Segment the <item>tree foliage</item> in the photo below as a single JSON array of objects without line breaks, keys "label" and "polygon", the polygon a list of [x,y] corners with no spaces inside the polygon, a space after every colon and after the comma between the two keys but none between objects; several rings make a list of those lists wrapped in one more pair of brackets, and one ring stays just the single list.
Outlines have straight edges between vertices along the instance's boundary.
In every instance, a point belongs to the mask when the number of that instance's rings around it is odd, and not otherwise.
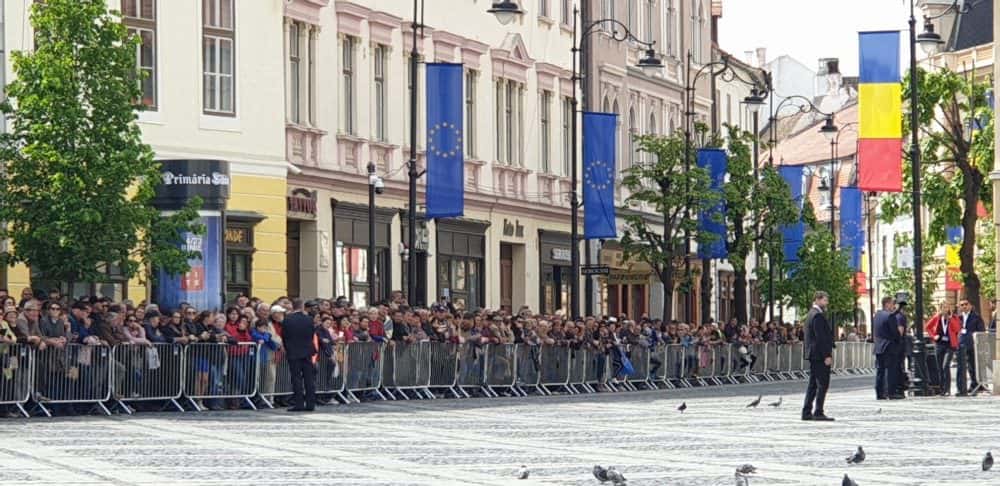
[{"label": "tree foliage", "polygon": [[7,99],[0,108],[9,121],[9,132],[0,137],[0,154],[5,162],[5,177],[0,178],[0,220],[7,222],[0,235],[13,243],[12,252],[4,256],[6,264],[21,262],[30,266],[43,280],[55,282],[107,281],[103,268],[112,263],[127,277],[135,276],[144,268],[162,267],[173,273],[187,271],[187,260],[198,255],[177,245],[185,231],[199,232],[201,228],[193,222],[200,201],[194,201],[182,211],[165,218],[149,204],[161,177],[150,147],[143,143],[137,121],[141,91],[135,53],[138,39],[130,37],[119,16],[107,10],[106,0],[48,0],[31,5],[31,23],[34,29],[35,50],[11,53],[15,78],[7,87]]},{"label": "tree foliage", "polygon": [[848,321],[853,322],[857,295],[854,285],[854,270],[850,267],[847,252],[831,250],[832,236],[828,228],[814,228],[805,235],[804,242],[799,252],[799,261],[784,265],[785,278],[776,283],[776,293],[782,296],[803,315],[811,308],[815,291],[822,290],[827,292],[830,297],[829,312],[833,317],[835,324]]},{"label": "tree foliage", "polygon": [[[979,301],[981,283],[975,262],[977,209],[980,202],[989,203],[991,199],[991,185],[985,182],[994,162],[994,128],[993,111],[987,103],[987,91],[992,89],[991,83],[945,69],[934,72],[918,71],[918,95],[922,204],[929,210],[930,218],[926,239],[932,251],[945,244],[947,227],[962,226],[964,234],[959,253],[961,262],[960,267],[967,298],[974,303]],[[904,192],[883,197],[881,207],[882,219],[891,222],[899,217],[912,215],[912,199],[911,156],[908,149],[904,153]],[[911,87],[906,75],[903,87],[904,101],[909,99]],[[908,132],[908,123],[903,126]]]},{"label": "tree foliage", "polygon": [[774,167],[766,166],[759,169],[759,177],[755,179],[753,168],[752,139],[753,135],[732,126],[726,126],[729,133],[727,145],[729,177],[723,187],[726,211],[728,259],[734,268],[734,285],[736,317],[740,323],[747,323],[747,260],[755,245],[764,253],[778,261],[782,260],[780,238],[769,237],[782,225],[794,223],[798,217],[798,210],[791,198],[791,190]]},{"label": "tree foliage", "polygon": [[[658,224],[653,224],[638,212],[625,215],[625,228],[621,243],[626,258],[635,257],[649,264],[664,286],[663,320],[667,320],[673,317],[672,291],[677,283],[677,270],[684,265],[685,234],[698,235],[698,213],[716,203],[719,197],[715,192],[709,190],[710,182],[707,171],[695,165],[693,148],[685,159],[685,141],[681,134],[669,136],[636,136],[639,151],[653,155],[653,162],[635,165],[628,170],[621,184],[630,192],[625,205],[650,211],[659,216]],[[690,289],[692,276],[686,275],[681,283]]]}]

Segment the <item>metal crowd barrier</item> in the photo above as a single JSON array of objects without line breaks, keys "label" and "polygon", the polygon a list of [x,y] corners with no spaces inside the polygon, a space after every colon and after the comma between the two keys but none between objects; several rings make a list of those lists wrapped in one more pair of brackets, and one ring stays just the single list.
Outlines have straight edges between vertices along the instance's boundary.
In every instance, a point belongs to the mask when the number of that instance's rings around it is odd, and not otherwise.
[{"label": "metal crowd barrier", "polygon": [[124,372],[124,366],[111,358],[111,350],[106,346],[98,346],[75,344],[68,344],[62,347],[49,346],[42,350],[35,349],[34,362],[33,398],[36,408],[46,415],[51,416],[50,406],[54,404],[92,404],[92,409],[98,409],[108,415],[112,414],[105,404],[111,397],[111,379],[112,367],[120,368]]},{"label": "metal crowd barrier", "polygon": [[485,346],[486,360],[485,390],[498,397],[495,388],[506,389],[512,394],[519,395],[519,391],[516,389],[518,345],[512,344],[490,344]]},{"label": "metal crowd barrier", "polygon": [[130,415],[134,410],[126,403],[145,401],[161,401],[168,405],[172,405],[180,411],[184,410],[179,401],[183,394],[182,376],[183,372],[183,346],[175,344],[159,343],[148,345],[119,344],[112,348],[113,365],[111,369],[112,396],[117,406]]},{"label": "metal crowd barrier", "polygon": [[391,388],[405,399],[409,400],[405,390],[411,390],[418,397],[435,398],[429,389],[431,382],[431,350],[429,341],[414,344],[398,343],[391,347],[392,351],[392,361],[394,366],[392,370],[392,383]]},{"label": "metal crowd barrier", "polygon": [[384,400],[387,398],[378,390],[382,387],[384,347],[382,343],[374,342],[360,342],[347,344],[346,369],[347,375],[346,394],[352,401],[361,402],[354,393],[363,392],[368,392]]},{"label": "metal crowd barrier", "polygon": [[458,344],[433,342],[429,343],[430,349],[430,388],[435,389],[443,389],[447,392],[450,392],[455,398],[468,397],[458,390],[460,346]]},{"label": "metal crowd barrier", "polygon": [[31,417],[24,405],[31,399],[34,372],[33,367],[35,362],[32,349],[24,344],[0,344],[0,406],[15,406],[20,413],[26,417]]},{"label": "metal crowd barrier", "polygon": [[[209,343],[196,343],[185,346],[182,359],[184,364],[183,394],[196,411],[201,411],[207,408],[215,409],[222,408],[222,400],[229,399],[243,402],[253,409],[257,409],[252,399],[257,393],[257,368],[257,343],[240,343],[233,345]],[[210,402],[206,407],[205,401]]]},{"label": "metal crowd barrier", "polygon": [[[993,380],[993,362],[995,354],[996,344],[996,334],[991,332],[978,332],[973,335],[974,343],[974,352],[976,360],[976,376],[979,387],[984,389],[993,390],[994,385]],[[973,390],[974,393],[979,390]]]},{"label": "metal crowd barrier", "polygon": [[[336,345],[330,355],[321,352],[316,361],[317,393],[337,395],[343,400],[360,402],[355,393],[365,392],[384,400],[388,390],[408,399],[408,393],[434,399],[433,388],[458,397],[469,397],[468,389],[477,389],[485,396],[527,396],[525,389],[533,387],[542,395],[563,389],[568,393],[633,390],[641,383],[646,389],[718,385],[804,377],[803,343],[703,346],[660,345],[621,347],[607,352],[562,346],[488,345],[441,343],[393,344],[366,342]],[[74,345],[37,351],[25,345],[0,345],[0,406],[13,407],[26,417],[36,410],[51,416],[50,407],[84,403],[109,415],[107,404],[113,404],[130,414],[133,402],[158,402],[184,411],[181,399],[187,400],[193,409],[217,408],[225,399],[255,408],[253,398],[259,395],[269,407],[274,397],[292,393],[283,351],[259,350],[255,343],[230,345],[205,343],[182,346],[172,344],[100,346]],[[862,373],[873,365],[871,342],[838,342],[834,355],[837,372]],[[994,334],[977,333],[974,337],[979,383],[991,387]],[[613,376],[620,371],[619,352],[631,360],[635,373],[629,376]]]}]

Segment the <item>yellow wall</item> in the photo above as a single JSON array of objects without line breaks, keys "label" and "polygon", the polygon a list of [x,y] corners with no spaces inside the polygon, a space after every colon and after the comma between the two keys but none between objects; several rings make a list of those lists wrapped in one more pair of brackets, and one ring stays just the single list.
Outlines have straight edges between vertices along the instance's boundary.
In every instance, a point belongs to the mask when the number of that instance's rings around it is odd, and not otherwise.
[{"label": "yellow wall", "polygon": [[286,220],[286,180],[282,178],[233,174],[232,178],[231,195],[227,206],[228,210],[252,211],[267,217],[255,226],[254,243],[256,250],[253,256],[252,294],[268,302],[287,293]]}]

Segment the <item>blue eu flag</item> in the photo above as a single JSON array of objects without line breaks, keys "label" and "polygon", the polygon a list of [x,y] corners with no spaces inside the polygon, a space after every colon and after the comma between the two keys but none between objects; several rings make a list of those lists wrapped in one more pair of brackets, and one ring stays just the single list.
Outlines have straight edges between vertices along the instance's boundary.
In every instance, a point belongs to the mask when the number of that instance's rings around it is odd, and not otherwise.
[{"label": "blue eu flag", "polygon": [[862,227],[862,194],[858,187],[841,187],[840,204],[840,245],[841,249],[848,252],[849,262],[852,269],[859,270],[861,253],[864,245],[864,233]]},{"label": "blue eu flag", "polygon": [[462,216],[464,212],[464,165],[463,142],[463,68],[462,64],[444,63],[427,63],[426,68],[427,130],[427,170],[426,215],[427,219]]},{"label": "blue eu flag", "polygon": [[614,192],[617,114],[586,112],[583,115],[583,181],[584,221],[584,239],[617,238],[615,219]]},{"label": "blue eu flag", "polygon": [[795,262],[799,261],[798,252],[803,244],[804,240],[805,226],[801,217],[801,212],[803,205],[803,193],[802,180],[804,171],[802,166],[784,166],[779,169],[780,174],[783,179],[790,187],[792,200],[797,209],[800,214],[800,218],[797,222],[787,225],[783,225],[781,228],[783,248],[783,258],[785,262]]},{"label": "blue eu flag", "polygon": [[714,239],[706,244],[699,244],[698,253],[700,259],[720,259],[728,257],[727,244],[727,229],[725,219],[725,201],[722,193],[728,166],[728,159],[725,151],[717,148],[704,148],[697,151],[697,166],[708,171],[711,180],[710,191],[718,193],[720,199],[715,205],[701,212],[699,219],[699,231],[714,235]]}]

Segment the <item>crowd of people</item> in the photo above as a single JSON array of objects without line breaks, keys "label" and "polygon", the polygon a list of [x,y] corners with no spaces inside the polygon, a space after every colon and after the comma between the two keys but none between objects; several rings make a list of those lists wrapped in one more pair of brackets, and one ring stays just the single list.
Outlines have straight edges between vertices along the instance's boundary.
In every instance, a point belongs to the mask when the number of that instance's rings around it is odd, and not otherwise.
[{"label": "crowd of people", "polygon": [[[480,345],[511,344],[562,346],[590,351],[601,360],[611,359],[612,380],[628,372],[630,352],[665,345],[680,345],[684,358],[676,363],[673,377],[714,365],[708,349],[728,344],[739,350],[732,367],[749,371],[758,358],[754,353],[755,345],[800,343],[804,337],[801,324],[762,323],[752,319],[742,326],[734,318],[725,323],[692,324],[656,319],[643,315],[633,320],[625,315],[570,319],[561,312],[543,316],[526,307],[513,312],[483,310],[461,311],[444,297],[427,307],[409,307],[399,291],[388,300],[367,308],[356,308],[345,298],[309,300],[300,304],[301,310],[313,323],[317,360],[328,360],[333,374],[343,365],[342,344],[372,342],[393,344],[427,342]],[[41,292],[25,288],[17,299],[0,288],[4,316],[0,326],[0,343],[25,343],[36,350],[61,349],[71,344],[113,346],[121,344],[142,345],[216,343],[221,344],[256,343],[260,351],[262,392],[273,391],[276,378],[274,362],[284,356],[284,326],[295,304],[286,296],[267,303],[256,297],[240,295],[220,312],[198,309],[182,302],[176,309],[161,308],[156,303],[120,301],[98,296],[69,299],[59,291]],[[203,392],[215,387],[215,371],[204,368],[194,386]],[[851,340],[864,340],[864,332],[854,328],[841,337]],[[652,375],[664,365],[657,357],[649,358]],[[230,362],[244,358],[246,351],[229,350]],[[221,401],[211,401],[208,408],[223,408]]]}]

